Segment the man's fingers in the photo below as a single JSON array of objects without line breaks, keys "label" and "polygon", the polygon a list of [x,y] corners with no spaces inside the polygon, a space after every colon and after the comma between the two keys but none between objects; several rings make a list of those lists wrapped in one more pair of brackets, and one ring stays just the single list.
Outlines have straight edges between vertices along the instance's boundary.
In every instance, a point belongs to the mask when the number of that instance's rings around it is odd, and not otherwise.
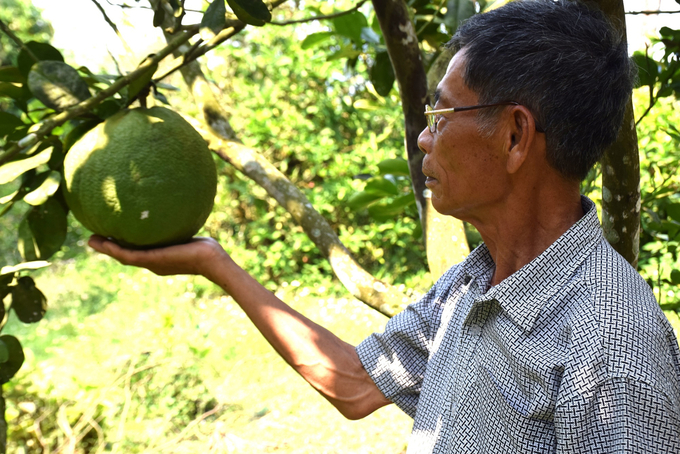
[{"label": "man's fingers", "polygon": [[131,258],[134,252],[125,250],[115,243],[99,235],[92,235],[89,240],[88,243],[90,247],[99,252],[110,256],[116,259],[124,265],[132,265],[135,263]]}]

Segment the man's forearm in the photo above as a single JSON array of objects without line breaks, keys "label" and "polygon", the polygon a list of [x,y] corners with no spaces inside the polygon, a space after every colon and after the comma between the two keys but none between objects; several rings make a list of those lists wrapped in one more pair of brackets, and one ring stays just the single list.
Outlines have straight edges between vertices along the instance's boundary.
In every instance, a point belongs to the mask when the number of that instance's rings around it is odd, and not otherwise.
[{"label": "man's forearm", "polygon": [[309,383],[340,411],[348,419],[359,419],[390,403],[380,392],[363,367],[353,346],[345,342],[326,329],[295,311],[266,289],[241,268],[230,257],[225,257],[218,262],[214,262],[205,276],[234,298],[258,329],[281,356]]}]

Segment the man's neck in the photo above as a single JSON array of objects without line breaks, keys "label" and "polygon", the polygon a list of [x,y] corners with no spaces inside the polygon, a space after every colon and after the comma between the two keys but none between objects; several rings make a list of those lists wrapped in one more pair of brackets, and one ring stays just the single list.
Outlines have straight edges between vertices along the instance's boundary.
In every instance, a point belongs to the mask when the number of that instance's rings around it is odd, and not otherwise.
[{"label": "man's neck", "polygon": [[540,255],[584,215],[577,187],[564,193],[557,193],[547,197],[535,194],[523,200],[517,199],[508,202],[496,216],[484,221],[474,222],[490,252],[496,266],[490,285],[495,286]]}]

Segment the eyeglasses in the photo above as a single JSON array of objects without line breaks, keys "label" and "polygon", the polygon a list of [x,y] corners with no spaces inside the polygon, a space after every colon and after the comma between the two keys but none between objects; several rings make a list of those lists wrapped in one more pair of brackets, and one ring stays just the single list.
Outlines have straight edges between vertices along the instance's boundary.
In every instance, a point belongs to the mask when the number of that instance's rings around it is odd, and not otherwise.
[{"label": "eyeglasses", "polygon": [[[435,116],[440,114],[458,112],[505,105],[520,105],[519,103],[511,101],[481,105],[457,107],[433,110],[431,106],[427,105],[425,107],[425,114],[429,130],[433,134],[437,132],[437,125],[439,119]],[[541,133],[545,131],[535,122],[536,131]]]}]

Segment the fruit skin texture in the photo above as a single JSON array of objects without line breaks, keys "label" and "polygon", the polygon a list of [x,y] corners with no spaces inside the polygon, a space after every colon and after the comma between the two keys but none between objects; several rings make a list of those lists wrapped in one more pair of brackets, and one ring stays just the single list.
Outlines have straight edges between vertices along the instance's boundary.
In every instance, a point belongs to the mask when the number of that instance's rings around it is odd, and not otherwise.
[{"label": "fruit skin texture", "polygon": [[177,113],[161,106],[148,109],[138,108],[119,112],[85,134],[68,152],[64,161],[65,198],[76,219],[88,229],[103,236],[112,238],[124,246],[147,248],[186,242],[203,226],[213,207],[217,181],[215,165],[211,153],[202,137]]}]

